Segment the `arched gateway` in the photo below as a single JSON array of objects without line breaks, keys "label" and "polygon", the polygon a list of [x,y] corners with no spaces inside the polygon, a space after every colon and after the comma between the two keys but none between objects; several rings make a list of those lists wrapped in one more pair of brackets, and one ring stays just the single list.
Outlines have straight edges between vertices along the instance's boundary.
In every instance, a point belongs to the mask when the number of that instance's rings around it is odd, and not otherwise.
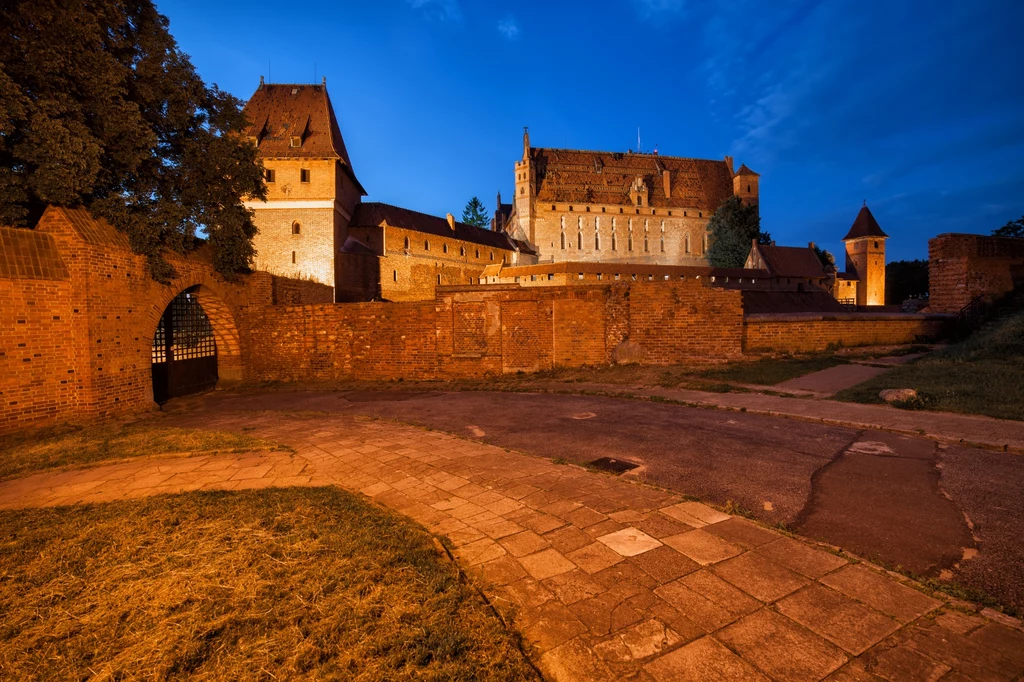
[{"label": "arched gateway", "polygon": [[201,392],[215,387],[218,381],[218,344],[211,321],[201,303],[198,293],[200,287],[196,286],[181,292],[168,304],[159,321],[153,337],[152,350],[152,377],[154,401],[162,404],[172,398]]}]

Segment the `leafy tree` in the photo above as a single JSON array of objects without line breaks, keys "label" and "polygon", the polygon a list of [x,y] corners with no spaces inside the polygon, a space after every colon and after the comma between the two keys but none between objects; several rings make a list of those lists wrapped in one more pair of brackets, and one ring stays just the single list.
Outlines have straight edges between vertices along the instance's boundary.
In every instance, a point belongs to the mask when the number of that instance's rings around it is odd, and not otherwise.
[{"label": "leafy tree", "polygon": [[929,293],[929,264],[928,260],[919,259],[907,261],[895,261],[886,264],[886,304],[899,304],[912,297],[923,297]]},{"label": "leafy tree", "polygon": [[824,270],[835,269],[835,258],[832,253],[816,245],[813,245],[813,249],[821,264]]},{"label": "leafy tree", "polygon": [[0,222],[24,226],[35,222],[47,205],[84,206],[128,235],[133,250],[147,257],[153,277],[164,282],[175,274],[160,254],[165,247],[183,253],[198,247],[197,231],[205,234],[212,248],[215,268],[228,277],[246,270],[254,253],[251,241],[256,229],[241,197],[265,198],[266,193],[255,147],[239,135],[244,123],[239,100],[213,86],[208,88],[168,31],[168,21],[149,0],[10,0],[0,5],[0,162]]},{"label": "leafy tree", "polygon": [[1024,238],[1024,215],[1019,219],[1007,222],[1004,226],[993,231],[993,236],[1003,237]]},{"label": "leafy tree", "polygon": [[708,263],[714,267],[726,267],[741,268],[745,263],[751,247],[752,240],[757,239],[760,244],[771,243],[770,234],[760,231],[760,220],[757,206],[746,206],[740,198],[734,196],[723,203],[712,217],[708,224],[709,246],[707,253]]},{"label": "leafy tree", "polygon": [[490,218],[486,209],[481,201],[475,196],[467,202],[462,215],[462,222],[482,228],[488,228],[490,223]]}]

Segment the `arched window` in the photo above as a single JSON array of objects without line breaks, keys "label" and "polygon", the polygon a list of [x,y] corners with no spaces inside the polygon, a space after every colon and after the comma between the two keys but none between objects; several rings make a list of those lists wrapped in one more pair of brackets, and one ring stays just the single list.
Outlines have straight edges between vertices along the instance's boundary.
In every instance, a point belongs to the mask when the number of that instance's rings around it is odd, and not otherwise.
[{"label": "arched window", "polygon": [[292,234],[295,235],[299,235],[301,232],[301,227],[300,223],[296,221],[297,222],[293,222],[291,227],[292,229]]},{"label": "arched window", "polygon": [[424,249],[425,251],[429,251],[430,247],[429,242],[429,240],[425,240],[424,245]]},{"label": "arched window", "polygon": [[632,233],[629,233],[628,239],[627,250],[632,252],[633,248],[633,240]]},{"label": "arched window", "polygon": [[564,231],[561,234],[561,248],[562,250],[566,249],[566,239]]},{"label": "arched window", "polygon": [[595,250],[600,250],[600,237],[599,233],[595,232]]},{"label": "arched window", "polygon": [[563,215],[561,216],[560,217],[560,227],[563,231],[565,228],[565,216]]},{"label": "arched window", "polygon": [[443,244],[443,253],[448,253],[448,246],[445,242],[445,244]]},{"label": "arched window", "polygon": [[407,236],[404,240],[404,247],[406,250],[410,249],[410,241],[408,237]]},{"label": "arched window", "polygon": [[475,258],[479,259],[480,257],[480,253],[479,249],[476,249],[475,252]]},{"label": "arched window", "polygon": [[647,235],[645,232],[644,239],[644,251],[647,252],[649,251],[649,244]]},{"label": "arched window", "polygon": [[611,237],[611,248],[613,251],[617,250],[617,238],[613,228],[613,231]]}]

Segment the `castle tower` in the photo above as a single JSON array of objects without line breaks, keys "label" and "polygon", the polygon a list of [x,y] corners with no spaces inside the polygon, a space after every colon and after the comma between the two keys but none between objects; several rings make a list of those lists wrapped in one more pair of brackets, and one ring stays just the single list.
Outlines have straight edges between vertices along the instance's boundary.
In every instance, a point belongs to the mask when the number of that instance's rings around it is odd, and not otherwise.
[{"label": "castle tower", "polygon": [[857,305],[881,306],[885,304],[885,240],[889,237],[881,229],[865,203],[843,241],[846,247],[846,271],[856,275],[858,279],[856,301]]},{"label": "castle tower", "polygon": [[289,277],[309,278],[334,287],[336,283],[336,256],[348,235],[348,226],[356,206],[365,192],[355,176],[326,87],[326,78],[319,84],[265,84],[261,76],[260,85],[245,106],[244,113],[249,123],[244,135],[257,147],[264,167],[267,201],[245,201],[246,207],[255,210],[254,221],[260,231],[252,242],[257,251],[254,268]]},{"label": "castle tower", "polygon": [[528,128],[524,127],[522,159],[515,162],[515,192],[514,201],[515,211],[522,234],[526,236],[531,243],[535,243],[536,239],[533,216],[534,212],[535,180],[535,170],[532,163],[529,133]]},{"label": "castle tower", "polygon": [[[733,177],[733,192],[735,196],[740,197],[745,205],[759,206],[759,174],[753,171],[743,164]],[[731,166],[731,158],[727,157],[727,161]]]}]

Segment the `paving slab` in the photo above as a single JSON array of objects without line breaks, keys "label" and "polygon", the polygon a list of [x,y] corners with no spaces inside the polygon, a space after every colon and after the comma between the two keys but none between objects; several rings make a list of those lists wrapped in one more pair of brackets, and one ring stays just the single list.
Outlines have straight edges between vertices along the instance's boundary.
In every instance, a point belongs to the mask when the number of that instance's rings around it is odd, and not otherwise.
[{"label": "paving slab", "polygon": [[[888,574],[661,489],[405,425],[335,416],[310,421],[269,412],[258,415],[209,410],[191,417],[190,426],[223,429],[247,427],[254,434],[292,445],[299,454],[212,456],[193,471],[204,476],[180,487],[275,486],[298,479],[305,485],[334,484],[365,495],[448,537],[457,560],[496,606],[511,615],[537,665],[554,681],[733,679],[818,680],[830,675],[874,675],[879,680],[906,670],[953,675],[1024,674],[1019,623],[1001,623],[981,615],[949,617],[943,598],[930,596]],[[192,473],[160,473],[167,462],[134,463],[126,477],[123,464],[95,468],[88,483],[60,472],[0,483],[0,500],[13,507],[74,503],[169,492],[168,478]],[[299,470],[302,476],[278,475]]]},{"label": "paving slab", "polygon": [[785,390],[807,391],[822,396],[830,396],[840,391],[857,385],[885,373],[889,369],[858,364],[844,364],[822,370],[776,384],[776,387]]}]

